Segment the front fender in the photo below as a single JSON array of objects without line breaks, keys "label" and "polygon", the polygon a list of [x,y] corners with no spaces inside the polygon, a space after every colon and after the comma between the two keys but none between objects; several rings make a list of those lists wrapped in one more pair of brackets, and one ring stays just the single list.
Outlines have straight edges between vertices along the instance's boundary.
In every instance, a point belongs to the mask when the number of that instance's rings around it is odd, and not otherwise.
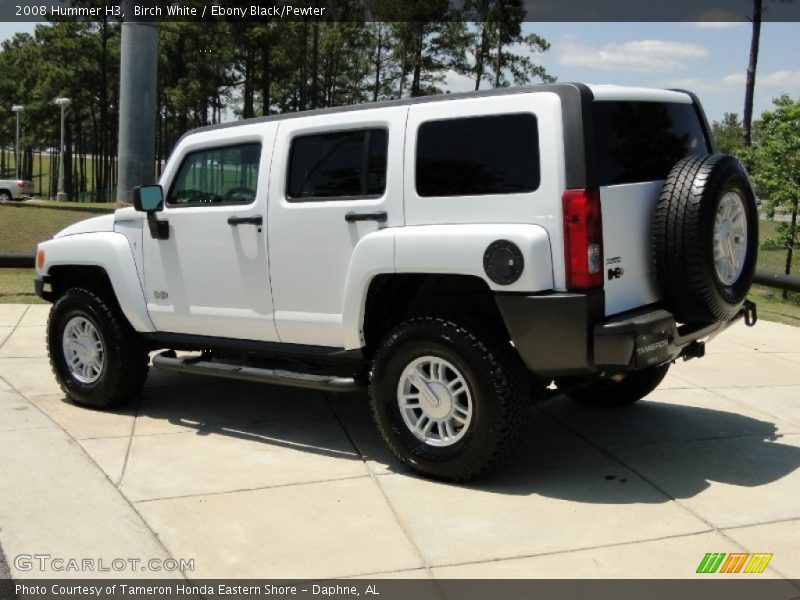
[{"label": "front fender", "polygon": [[[367,293],[372,279],[378,275],[395,273],[471,275],[483,279],[492,291],[533,293],[554,289],[553,268],[549,237],[545,228],[537,225],[513,224],[455,224],[415,226],[382,229],[366,236],[357,244],[352,257],[346,285],[343,314],[344,344],[346,349],[355,349],[364,346],[363,325]],[[488,246],[496,240],[507,240],[517,245],[523,254],[524,267],[520,279],[509,285],[499,285],[487,277],[483,264],[483,256]]]},{"label": "front fender", "polygon": [[136,331],[143,332],[152,332],[156,330],[148,315],[143,288],[138,276],[133,254],[128,240],[124,235],[114,232],[95,232],[71,235],[57,238],[39,244],[38,249],[45,252],[45,260],[41,268],[37,266],[37,275],[47,275],[51,268],[58,266],[93,266],[103,268],[109,278],[118,302],[125,316]]}]

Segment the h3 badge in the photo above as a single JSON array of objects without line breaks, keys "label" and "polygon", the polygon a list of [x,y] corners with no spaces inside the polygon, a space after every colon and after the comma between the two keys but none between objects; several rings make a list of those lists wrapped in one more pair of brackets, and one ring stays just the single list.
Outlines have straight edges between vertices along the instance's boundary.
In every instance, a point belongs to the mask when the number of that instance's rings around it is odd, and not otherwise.
[{"label": "h3 badge", "polygon": [[[620,266],[608,268],[607,273],[607,277],[609,281],[615,279],[621,278],[624,273],[624,269]],[[622,260],[622,256],[614,256],[616,257],[611,257],[606,260],[606,265],[617,265],[621,264]]]}]

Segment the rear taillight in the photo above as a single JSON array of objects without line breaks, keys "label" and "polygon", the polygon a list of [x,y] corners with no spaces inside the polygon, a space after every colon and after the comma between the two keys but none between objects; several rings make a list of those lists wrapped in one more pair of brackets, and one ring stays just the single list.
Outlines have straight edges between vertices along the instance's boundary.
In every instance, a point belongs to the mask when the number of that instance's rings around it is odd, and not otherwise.
[{"label": "rear taillight", "polygon": [[18,181],[17,184],[18,187],[21,188],[25,188],[25,184],[26,185],[24,181]]},{"label": "rear taillight", "polygon": [[599,191],[594,189],[571,189],[565,191],[562,198],[564,225],[564,241],[566,272],[566,286],[568,290],[580,291],[603,286],[603,256],[601,211]]}]

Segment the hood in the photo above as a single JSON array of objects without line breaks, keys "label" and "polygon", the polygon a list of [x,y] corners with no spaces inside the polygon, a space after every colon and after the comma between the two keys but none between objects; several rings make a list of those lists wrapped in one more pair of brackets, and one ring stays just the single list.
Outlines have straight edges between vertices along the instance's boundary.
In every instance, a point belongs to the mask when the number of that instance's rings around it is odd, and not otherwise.
[{"label": "hood", "polygon": [[62,230],[55,234],[54,238],[58,238],[75,234],[101,232],[109,232],[114,230],[114,213],[104,215],[87,219],[76,223]]}]

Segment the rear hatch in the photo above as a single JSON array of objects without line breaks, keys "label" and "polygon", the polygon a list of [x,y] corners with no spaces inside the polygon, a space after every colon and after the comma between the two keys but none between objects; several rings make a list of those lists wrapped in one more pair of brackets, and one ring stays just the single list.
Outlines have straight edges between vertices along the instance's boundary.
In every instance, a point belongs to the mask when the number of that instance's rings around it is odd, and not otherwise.
[{"label": "rear hatch", "polygon": [[654,210],[663,182],[676,162],[685,156],[709,154],[710,150],[702,118],[689,95],[673,93],[671,101],[595,100],[592,104],[595,152],[602,216],[605,304],[606,316],[656,302],[660,299],[653,263],[652,246],[652,223]]}]

